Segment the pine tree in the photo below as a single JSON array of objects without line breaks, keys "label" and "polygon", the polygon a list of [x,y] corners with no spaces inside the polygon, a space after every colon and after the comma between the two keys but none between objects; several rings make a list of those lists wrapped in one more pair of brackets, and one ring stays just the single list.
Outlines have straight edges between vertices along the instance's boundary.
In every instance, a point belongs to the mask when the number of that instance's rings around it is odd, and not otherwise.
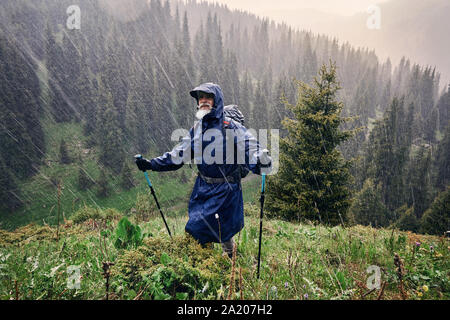
[{"label": "pine tree", "polygon": [[81,163],[79,167],[78,178],[78,185],[79,189],[83,191],[88,189],[95,183],[87,174]]},{"label": "pine tree", "polygon": [[133,177],[132,172],[130,167],[126,161],[124,161],[123,164],[121,172],[121,183],[122,187],[126,190],[128,190],[134,187],[135,185],[133,179]]},{"label": "pine tree", "polygon": [[426,211],[422,217],[420,225],[420,232],[429,234],[442,235],[449,229],[450,223],[450,187],[446,187],[448,188],[437,195],[430,208]]},{"label": "pine tree", "polygon": [[[282,120],[286,117],[286,110],[284,100],[288,98],[286,98],[285,88],[287,87],[287,82],[285,78],[280,78],[276,88],[276,93],[272,105],[270,109],[270,127],[278,129],[281,128],[281,124]],[[286,132],[282,128],[281,136],[285,136]]]},{"label": "pine tree", "polygon": [[410,208],[409,209],[407,205],[402,206],[396,210],[395,214],[398,218],[396,222],[395,222],[393,226],[403,231],[408,231],[417,232],[419,228],[419,221],[414,213],[414,209],[412,207]]},{"label": "pine tree", "polygon": [[263,85],[261,81],[259,81],[255,92],[255,98],[253,107],[251,121],[254,123],[252,124],[254,129],[268,129],[267,119],[268,121],[268,104],[264,88],[263,90]]},{"label": "pine tree", "polygon": [[438,145],[434,161],[433,159],[434,179],[434,185],[437,190],[442,191],[448,186],[450,185],[450,123],[446,129],[444,137]]},{"label": "pine tree", "polygon": [[32,66],[27,62],[22,54],[18,50],[18,46],[14,39],[4,37],[0,31],[0,147],[0,152],[6,167],[13,175],[19,179],[25,178],[35,173],[45,153],[45,136],[39,119],[40,115],[39,85],[39,81]]},{"label": "pine tree", "polygon": [[50,103],[50,110],[52,115],[56,122],[67,122],[71,120],[73,116],[73,105],[69,103],[69,99],[65,91],[65,84],[62,75],[64,74],[60,68],[60,64],[64,65],[61,60],[63,56],[63,50],[56,41],[49,23],[46,30],[47,39],[46,46],[46,66],[48,71]]},{"label": "pine tree", "polygon": [[72,160],[69,155],[67,149],[67,145],[64,139],[61,139],[59,153],[59,162],[62,164],[68,164],[72,162]]},{"label": "pine tree", "polygon": [[18,186],[16,179],[10,169],[6,167],[4,161],[0,156],[0,163],[2,170],[0,170],[0,208],[4,208],[8,212],[13,212],[23,206],[23,201],[21,198],[21,192]]},{"label": "pine tree", "polygon": [[450,122],[450,83],[447,88],[447,90],[440,98],[437,105],[439,122],[438,121],[439,126],[438,129],[443,133]]},{"label": "pine tree", "polygon": [[78,79],[77,86],[77,91],[79,96],[79,100],[80,112],[84,121],[83,126],[83,130],[85,135],[90,135],[95,132],[96,116],[97,92],[92,81],[90,80],[89,71],[88,65],[84,63],[81,65],[80,76]]},{"label": "pine tree", "polygon": [[430,183],[431,185],[430,176],[431,150],[424,146],[420,146],[418,152],[414,155],[410,161],[409,167],[407,188],[406,189],[406,202],[408,206],[412,206],[417,219],[421,218],[424,212],[429,206],[432,199],[430,199]]},{"label": "pine tree", "polygon": [[394,98],[383,119],[376,122],[367,143],[366,164],[367,177],[372,177],[377,185],[381,183],[382,189],[383,202],[391,212],[400,207],[404,202],[404,173],[410,147],[409,141],[411,140],[406,130],[408,124],[406,123],[403,109],[404,101]]},{"label": "pine tree", "polygon": [[106,175],[106,171],[105,168],[100,168],[100,175],[96,183],[98,185],[97,190],[97,196],[101,198],[104,198],[110,195],[111,193],[111,187],[110,187],[108,179]]},{"label": "pine tree", "polygon": [[319,76],[314,80],[314,88],[299,82],[299,90],[300,98],[296,106],[286,105],[294,113],[294,119],[285,119],[283,124],[289,132],[288,136],[280,140],[280,168],[277,175],[268,180],[267,194],[267,208],[272,215],[276,215],[287,219],[305,219],[319,221],[334,225],[344,222],[347,218],[347,213],[350,203],[350,192],[348,186],[350,182],[349,161],[344,160],[337,148],[341,143],[351,137],[352,133],[340,131],[339,127],[344,121],[340,114],[344,105],[336,100],[336,93],[340,88],[336,78],[336,64],[331,64],[329,68],[322,66],[319,72]]},{"label": "pine tree", "polygon": [[249,75],[248,71],[246,71],[243,78],[242,83],[241,91],[240,92],[240,103],[239,107],[245,118],[246,118],[245,123],[248,128],[255,128],[255,124],[250,120],[251,116],[251,109],[253,97],[253,89],[250,76]]},{"label": "pine tree", "polygon": [[361,191],[357,193],[349,211],[354,224],[369,225],[377,228],[380,227],[386,227],[391,223],[389,213],[382,201],[380,186],[375,186],[372,179],[367,179]]},{"label": "pine tree", "polygon": [[124,151],[123,136],[117,111],[114,106],[112,100],[112,96],[108,89],[101,84],[100,83],[99,92],[99,101],[97,115],[97,136],[100,154],[99,161],[104,165],[112,169],[116,174],[120,172],[122,166],[122,162],[124,158]]}]

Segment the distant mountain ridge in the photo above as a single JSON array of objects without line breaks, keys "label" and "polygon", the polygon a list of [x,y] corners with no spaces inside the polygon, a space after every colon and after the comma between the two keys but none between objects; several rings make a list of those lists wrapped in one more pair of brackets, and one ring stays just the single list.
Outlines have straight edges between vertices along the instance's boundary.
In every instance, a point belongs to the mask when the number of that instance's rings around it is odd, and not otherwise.
[{"label": "distant mountain ridge", "polygon": [[389,57],[395,65],[404,56],[421,65],[435,66],[441,73],[441,88],[450,82],[450,42],[446,39],[450,33],[450,0],[392,0],[388,2],[379,4],[381,19],[381,27],[378,31],[367,28],[367,21],[371,14],[367,12],[362,12],[349,17],[332,14],[313,9],[291,10],[280,9],[266,14],[300,29],[310,30],[315,33],[322,33],[328,36],[335,36],[341,41],[347,41],[354,46],[360,46],[375,50],[378,57],[383,61]]}]

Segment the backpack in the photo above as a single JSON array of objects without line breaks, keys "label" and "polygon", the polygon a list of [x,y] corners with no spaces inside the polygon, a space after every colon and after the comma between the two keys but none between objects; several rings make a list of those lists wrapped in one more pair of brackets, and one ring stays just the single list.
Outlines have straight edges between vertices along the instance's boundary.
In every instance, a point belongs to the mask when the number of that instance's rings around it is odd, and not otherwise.
[{"label": "backpack", "polygon": [[[226,105],[228,106],[224,106],[224,118],[228,118],[237,122],[243,125],[245,120],[244,116],[240,110],[239,110],[237,105]],[[249,169],[244,165],[240,164],[241,165],[238,165],[241,178],[245,178],[249,173]],[[224,120],[225,124],[227,121]]]}]

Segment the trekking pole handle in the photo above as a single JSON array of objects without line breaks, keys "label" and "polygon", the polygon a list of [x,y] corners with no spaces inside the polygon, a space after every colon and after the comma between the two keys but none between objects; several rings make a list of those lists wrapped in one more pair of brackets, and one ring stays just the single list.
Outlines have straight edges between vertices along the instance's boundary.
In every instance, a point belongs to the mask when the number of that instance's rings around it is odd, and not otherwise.
[{"label": "trekking pole handle", "polygon": [[[145,170],[144,173],[146,179],[149,186],[150,187],[152,187],[152,185],[149,179],[148,174]],[[137,160],[139,160],[143,158],[141,154],[138,154],[133,157]]]},{"label": "trekking pole handle", "polygon": [[265,182],[266,174],[264,173],[262,173],[262,177],[261,192],[264,193],[265,191]]},{"label": "trekking pole handle", "polygon": [[148,174],[147,172],[144,172],[145,177],[150,188],[151,186],[152,188],[152,185],[149,179]]}]

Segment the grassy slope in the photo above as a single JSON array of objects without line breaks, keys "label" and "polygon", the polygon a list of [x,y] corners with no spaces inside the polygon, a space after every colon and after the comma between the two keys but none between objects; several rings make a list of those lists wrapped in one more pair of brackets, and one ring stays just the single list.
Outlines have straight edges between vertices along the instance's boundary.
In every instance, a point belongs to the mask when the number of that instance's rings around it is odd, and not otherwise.
[{"label": "grassy slope", "polygon": [[[235,299],[242,294],[247,299],[359,299],[370,290],[365,285],[369,275],[365,272],[371,264],[382,268],[382,281],[388,281],[383,294],[384,299],[402,299],[398,286],[398,277],[394,263],[394,253],[398,253],[405,263],[405,292],[409,299],[438,298],[450,299],[449,276],[448,243],[443,239],[362,227],[358,226],[344,229],[340,227],[331,228],[272,220],[264,221],[264,230],[261,280],[255,280],[259,220],[258,197],[260,179],[252,174],[243,183],[244,200],[246,204],[246,226],[236,239],[239,245],[236,269],[242,268],[242,290],[238,290],[238,283],[234,286]],[[15,283],[18,284],[18,299],[102,299],[104,295],[104,282],[101,264],[105,259],[99,243],[99,227],[92,224],[73,225],[69,223],[60,229],[62,233],[59,243],[55,241],[55,229],[49,227],[27,226],[10,233],[0,230],[0,273],[6,276],[0,279],[0,300],[15,297]],[[23,196],[27,201],[25,208],[11,216],[2,217],[0,228],[11,229],[31,222],[52,224],[56,222],[57,206],[56,188],[50,180],[62,177],[64,187],[61,199],[62,210],[65,218],[69,219],[73,212],[85,204],[102,208],[115,208],[125,214],[129,214],[135,206],[138,193],[146,194],[152,202],[145,180],[130,159],[137,187],[127,191],[121,189],[119,177],[112,177],[112,196],[102,199],[95,195],[95,186],[88,191],[79,191],[77,186],[78,168],[76,164],[62,165],[57,163],[60,138],[66,139],[71,156],[75,158],[81,154],[87,172],[95,179],[99,176],[96,151],[87,149],[80,123],[54,124],[43,121],[47,137],[54,137],[47,141],[47,156],[39,174],[22,183]],[[195,172],[186,167],[185,172],[190,179],[188,183],[180,183],[176,173],[150,173],[157,195],[174,233],[182,237],[187,219],[187,200],[192,188]],[[228,296],[231,268],[231,262],[223,263],[224,272],[217,276],[222,282],[222,288],[211,287],[207,296],[195,296],[190,298],[223,298]],[[161,219],[157,216],[141,225],[143,231],[152,234],[151,238],[165,245],[170,243]],[[68,265],[81,265],[83,277],[81,289],[75,291],[66,289]],[[132,251],[114,249],[112,235],[105,240],[110,261],[118,261],[134,255]],[[133,290],[113,285],[117,298],[128,299],[140,294]],[[217,244],[208,255],[220,257],[221,248]],[[381,290],[376,290],[366,295],[364,299],[375,299]],[[144,255],[141,259],[159,265],[163,271],[170,267],[158,264]],[[418,247],[414,244],[418,239],[422,244]],[[112,231],[115,226],[112,222],[108,228]]]},{"label": "grassy slope", "polygon": [[[83,134],[81,125],[77,123],[54,124],[49,121],[43,120],[46,138],[46,156],[38,174],[21,183],[22,197],[25,201],[25,206],[13,214],[2,214],[0,221],[0,228],[11,229],[33,222],[41,224],[55,224],[57,219],[57,187],[51,182],[62,178],[61,212],[67,219],[79,208],[85,204],[102,208],[112,207],[124,212],[128,211],[134,206],[137,194],[141,192],[147,192],[148,188],[142,172],[138,171],[131,156],[130,163],[136,187],[130,190],[124,190],[120,185],[120,176],[110,175],[112,194],[106,198],[100,198],[96,196],[97,185],[86,191],[80,191],[78,187],[78,158],[81,154],[83,162],[83,167],[94,180],[98,179],[100,173],[98,164],[96,160],[98,157],[95,149],[86,148],[86,139]],[[181,184],[178,180],[178,174],[164,173],[149,173],[161,205],[170,206],[187,197],[192,185],[191,183]],[[59,146],[61,139],[65,140],[68,146],[68,151],[74,162],[67,165],[58,164],[59,154]],[[187,167],[183,169],[188,177],[194,173]]]},{"label": "grassy slope", "polygon": [[[387,283],[383,293],[382,299],[402,299],[396,267],[394,263],[394,254],[398,253],[404,264],[403,286],[407,299],[450,299],[449,262],[449,245],[446,239],[388,230],[357,226],[348,228],[318,226],[265,219],[264,224],[261,280],[256,279],[256,259],[258,247],[259,207],[252,205],[246,205],[246,224],[242,232],[235,238],[239,245],[235,268],[236,272],[232,298],[239,299],[241,294],[246,299],[362,299],[364,294],[368,293],[363,299],[377,299],[381,290],[370,291],[366,286],[369,275],[366,271],[369,266],[374,265],[381,267],[381,281]],[[89,222],[78,225],[68,224],[61,229],[62,234],[59,243],[54,240],[55,230],[48,227],[25,227],[13,233],[1,232],[0,251],[1,272],[4,276],[0,279],[0,299],[15,298],[15,283],[18,283],[18,299],[103,299],[105,295],[102,261],[109,260],[123,267],[111,277],[113,299],[131,299],[137,296],[149,298],[154,287],[138,281],[134,290],[127,287],[137,275],[170,272],[180,272],[176,265],[160,262],[161,251],[156,259],[152,252],[165,249],[169,261],[184,261],[192,271],[206,272],[195,259],[195,255],[212,256],[214,261],[220,258],[221,250],[218,244],[202,253],[200,249],[192,251],[182,259],[174,248],[169,250],[171,243],[159,215],[139,224],[144,232],[151,233],[150,240],[136,250],[117,250],[113,245],[113,235],[106,237],[106,249],[100,249],[100,230],[114,230],[114,222],[104,229]],[[222,271],[212,275],[221,282],[220,287],[211,285],[204,296],[198,290],[190,299],[222,299],[228,296],[231,271],[231,261],[221,262]],[[178,215],[166,210],[170,227],[174,229],[176,250],[183,246],[176,243],[183,243],[186,215]],[[81,289],[66,289],[68,265],[81,265]],[[239,286],[239,272],[242,268],[242,287]],[[175,292],[167,290],[168,296],[175,297]],[[197,287],[204,288],[205,283],[196,283]],[[107,250],[109,259],[103,257]]]}]

